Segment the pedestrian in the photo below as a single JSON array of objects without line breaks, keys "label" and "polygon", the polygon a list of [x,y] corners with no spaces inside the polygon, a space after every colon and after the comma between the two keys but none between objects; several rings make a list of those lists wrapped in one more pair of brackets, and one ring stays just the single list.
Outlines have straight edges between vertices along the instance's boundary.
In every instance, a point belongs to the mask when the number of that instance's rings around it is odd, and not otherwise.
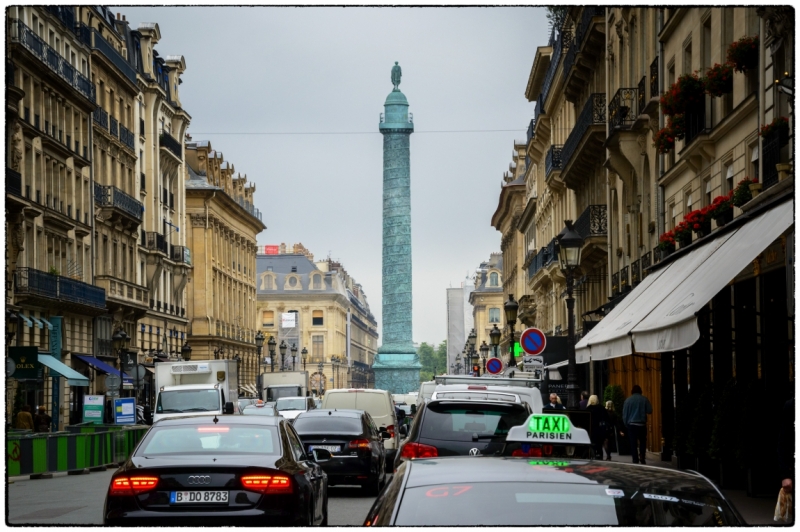
[{"label": "pedestrian", "polygon": [[21,410],[16,417],[16,429],[23,429],[34,430],[34,422],[31,413],[31,409],[30,405],[24,405]]},{"label": "pedestrian", "polygon": [[544,405],[542,410],[567,410],[560,402],[558,395],[555,393],[551,393],[549,397],[549,403]]},{"label": "pedestrian", "polygon": [[638,385],[632,386],[632,394],[625,401],[623,407],[623,422],[628,432],[632,456],[632,462],[637,463],[646,464],[645,458],[646,454],[647,415],[652,413],[652,407],[650,402],[642,393],[642,388]]},{"label": "pedestrian", "polygon": [[607,450],[607,435],[610,422],[608,415],[605,408],[600,403],[597,395],[592,395],[588,398],[586,410],[591,414],[590,423],[590,436],[595,454],[601,460],[603,456],[603,449]]},{"label": "pedestrian", "polygon": [[582,391],[580,397],[581,395],[581,399],[579,403],[579,409],[582,410],[586,410],[588,403],[589,395],[588,391]]},{"label": "pedestrian", "polygon": [[51,416],[47,415],[46,410],[44,406],[40,406],[37,413],[34,417],[34,427],[35,432],[49,432],[52,421]]},{"label": "pedestrian", "polygon": [[608,436],[607,434],[606,446],[607,460],[611,460],[611,455],[607,448],[609,448],[608,441],[613,439],[618,453],[620,452],[617,436],[621,437],[625,437],[624,426],[620,417],[616,412],[613,401],[606,401],[606,409],[609,419]]},{"label": "pedestrian", "polygon": [[793,497],[794,455],[795,450],[794,437],[794,426],[795,420],[794,397],[784,404],[780,418],[780,427],[778,437],[777,453],[778,463],[782,485],[775,514],[775,521],[793,524],[793,508],[791,503],[787,504],[788,496]]}]

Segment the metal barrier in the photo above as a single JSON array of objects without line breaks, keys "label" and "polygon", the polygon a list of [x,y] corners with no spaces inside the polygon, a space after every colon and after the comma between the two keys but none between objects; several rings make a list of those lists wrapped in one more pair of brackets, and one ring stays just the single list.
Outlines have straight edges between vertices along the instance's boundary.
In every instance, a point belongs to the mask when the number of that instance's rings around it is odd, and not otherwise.
[{"label": "metal barrier", "polygon": [[42,434],[10,433],[6,435],[7,461],[7,476],[39,475],[57,472],[83,472],[87,469],[104,468],[109,465],[125,461],[130,455],[149,427],[139,425],[122,427],[105,425],[86,426],[81,425],[68,427],[68,431]]}]

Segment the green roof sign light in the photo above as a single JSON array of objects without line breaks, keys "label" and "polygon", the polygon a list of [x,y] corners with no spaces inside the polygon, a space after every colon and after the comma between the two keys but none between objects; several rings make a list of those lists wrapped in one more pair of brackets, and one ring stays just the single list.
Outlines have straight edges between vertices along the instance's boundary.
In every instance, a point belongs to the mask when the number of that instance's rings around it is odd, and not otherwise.
[{"label": "green roof sign light", "polygon": [[569,417],[562,415],[537,415],[535,414],[529,418],[528,427],[531,432],[548,433],[562,434],[570,432],[570,426]]}]

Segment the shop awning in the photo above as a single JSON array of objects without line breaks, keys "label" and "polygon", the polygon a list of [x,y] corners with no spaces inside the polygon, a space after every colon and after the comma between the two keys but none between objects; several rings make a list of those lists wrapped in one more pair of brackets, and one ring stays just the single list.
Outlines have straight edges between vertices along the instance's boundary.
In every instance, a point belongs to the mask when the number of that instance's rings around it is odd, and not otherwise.
[{"label": "shop awning", "polygon": [[695,314],[793,223],[793,201],[788,201],[761,214],[729,233],[723,235],[672,262],[664,268],[651,273],[576,345],[576,359],[603,360],[628,355],[634,352],[654,353],[686,348],[694,344],[700,336]]},{"label": "shop awning", "polygon": [[[38,356],[38,361],[67,379],[68,384],[71,386],[89,386],[89,379],[51,356],[40,354]],[[52,374],[51,372],[51,376],[59,376]]]},{"label": "shop awning", "polygon": [[32,315],[31,314],[30,318],[33,322],[37,324],[40,329],[44,329],[44,325],[41,320],[37,318]]},{"label": "shop awning", "polygon": [[40,320],[42,322],[47,326],[48,330],[52,330],[53,328],[52,324],[46,319],[42,317]]},{"label": "shop awning", "polygon": [[26,316],[21,312],[20,311],[17,315],[25,322],[28,327],[33,327],[33,322]]},{"label": "shop awning", "polygon": [[121,376],[123,380],[123,384],[133,384],[133,377],[107,364],[92,356],[73,354],[73,356],[106,374],[111,374]]}]

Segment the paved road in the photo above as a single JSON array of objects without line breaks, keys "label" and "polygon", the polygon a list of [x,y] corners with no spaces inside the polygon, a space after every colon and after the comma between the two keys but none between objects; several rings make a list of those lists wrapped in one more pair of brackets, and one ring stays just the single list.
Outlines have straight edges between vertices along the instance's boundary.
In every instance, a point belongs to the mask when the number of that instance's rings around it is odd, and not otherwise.
[{"label": "paved road", "polygon": [[[95,472],[85,475],[68,476],[64,474],[57,474],[51,479],[42,479],[36,480],[12,478],[13,482],[8,485],[8,517],[7,524],[12,525],[98,525],[102,524],[102,509],[105,496],[114,468],[103,472]],[[361,525],[375,499],[374,497],[364,496],[358,487],[338,487],[329,488],[329,522],[330,526]]]}]

